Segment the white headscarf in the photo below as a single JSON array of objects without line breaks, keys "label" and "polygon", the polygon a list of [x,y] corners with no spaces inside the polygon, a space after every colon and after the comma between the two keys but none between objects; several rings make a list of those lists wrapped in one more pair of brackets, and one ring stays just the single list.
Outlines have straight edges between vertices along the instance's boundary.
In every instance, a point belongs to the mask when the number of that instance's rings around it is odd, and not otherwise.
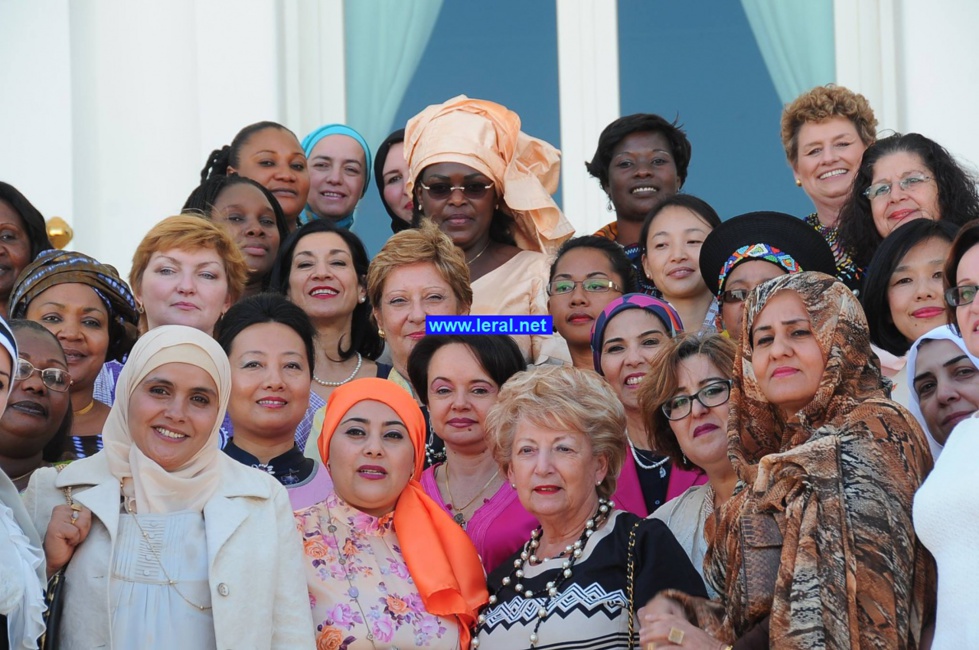
[{"label": "white headscarf", "polygon": [[[128,485],[132,486],[138,510],[142,512],[167,513],[183,510],[201,511],[216,489],[220,478],[216,462],[220,453],[220,429],[228,404],[231,386],[231,372],[227,356],[215,340],[197,329],[178,325],[154,327],[140,338],[133,349],[118,380],[115,400],[103,430],[103,441],[111,473],[123,482],[123,491],[128,494]],[[144,454],[133,441],[129,424],[129,400],[141,381],[153,370],[168,363],[186,363],[203,369],[211,376],[217,388],[219,407],[216,419],[205,444],[188,462],[176,470],[168,471]]]},{"label": "white headscarf", "polygon": [[944,446],[935,439],[926,422],[920,408],[918,395],[913,384],[916,371],[916,365],[918,350],[923,340],[950,340],[966,354],[974,365],[979,369],[979,359],[968,350],[962,338],[947,325],[943,325],[934,329],[918,338],[911,347],[907,356],[907,379],[911,397],[909,409],[920,424],[926,435],[934,458],[937,462]]}]

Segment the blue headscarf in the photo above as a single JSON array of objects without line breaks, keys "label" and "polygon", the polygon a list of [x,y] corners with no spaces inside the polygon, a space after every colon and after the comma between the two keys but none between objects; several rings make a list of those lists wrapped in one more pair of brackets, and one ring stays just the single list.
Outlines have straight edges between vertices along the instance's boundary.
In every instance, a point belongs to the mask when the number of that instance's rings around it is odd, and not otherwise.
[{"label": "blue headscarf", "polygon": [[[351,127],[343,124],[326,124],[314,130],[304,137],[301,144],[308,159],[317,143],[325,137],[332,135],[345,135],[357,141],[363,150],[365,157],[365,180],[361,198],[365,195],[371,178],[372,160],[371,150],[363,136]],[[317,218],[308,204],[298,218],[301,225]],[[352,213],[341,219],[334,222],[339,228],[350,229],[354,221],[354,214]]]}]

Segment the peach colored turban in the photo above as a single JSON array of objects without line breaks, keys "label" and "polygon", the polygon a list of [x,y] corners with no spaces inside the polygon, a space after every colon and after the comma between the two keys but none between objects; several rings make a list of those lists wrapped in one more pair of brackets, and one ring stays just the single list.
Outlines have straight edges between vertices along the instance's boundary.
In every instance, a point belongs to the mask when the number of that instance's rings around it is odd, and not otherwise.
[{"label": "peach colored turban", "polygon": [[458,162],[469,166],[492,178],[502,199],[500,209],[513,216],[516,226],[513,238],[521,249],[551,253],[575,232],[550,195],[557,190],[560,174],[560,152],[550,144],[521,132],[519,116],[502,105],[484,100],[473,99],[460,95],[442,104],[430,106],[408,121],[405,133],[405,156],[409,167],[408,192],[412,194],[415,181],[426,167],[439,162]]}]

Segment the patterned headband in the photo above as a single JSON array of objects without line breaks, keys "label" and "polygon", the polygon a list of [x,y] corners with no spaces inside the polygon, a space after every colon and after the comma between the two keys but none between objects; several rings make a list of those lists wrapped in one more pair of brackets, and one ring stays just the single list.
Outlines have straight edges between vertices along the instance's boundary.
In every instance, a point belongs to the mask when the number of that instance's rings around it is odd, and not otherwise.
[{"label": "patterned headband", "polygon": [[741,246],[731,255],[722,267],[718,281],[719,294],[722,292],[727,275],[741,262],[750,259],[755,259],[767,261],[776,264],[790,274],[804,271],[791,255],[767,244],[760,243]]}]

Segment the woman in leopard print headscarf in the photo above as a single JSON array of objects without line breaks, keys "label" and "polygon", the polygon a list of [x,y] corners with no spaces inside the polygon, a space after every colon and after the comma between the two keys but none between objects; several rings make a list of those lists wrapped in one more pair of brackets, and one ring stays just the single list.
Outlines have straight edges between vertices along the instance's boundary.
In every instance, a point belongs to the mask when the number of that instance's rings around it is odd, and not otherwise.
[{"label": "woman in leopard print headscarf", "polygon": [[932,466],[930,450],[918,423],[904,408],[888,399],[888,385],[870,348],[866,319],[857,299],[843,284],[826,275],[811,272],[779,277],[756,288],[745,303],[741,344],[736,360],[728,428],[729,454],[740,481],[733,497],[706,525],[705,534],[710,545],[705,561],[705,576],[722,597],[713,602],[674,592],[662,594],[641,612],[641,641],[659,644],[685,636],[684,648],[717,648],[718,640],[743,647],[916,649],[934,610],[935,574],[933,561],[915,536],[911,520],[911,499]]}]

